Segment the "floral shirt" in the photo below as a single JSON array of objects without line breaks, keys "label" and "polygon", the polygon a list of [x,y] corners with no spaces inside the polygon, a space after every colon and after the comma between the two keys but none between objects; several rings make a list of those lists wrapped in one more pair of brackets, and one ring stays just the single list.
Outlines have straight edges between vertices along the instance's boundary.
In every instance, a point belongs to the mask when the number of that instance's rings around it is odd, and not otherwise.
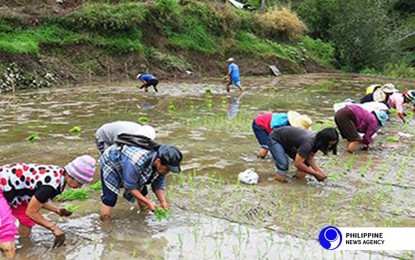
[{"label": "floral shirt", "polygon": [[15,163],[12,164],[0,166],[0,190],[2,191],[4,196],[11,206],[15,207],[29,202],[32,196],[35,196],[38,201],[43,204],[47,202],[62,192],[65,184],[64,176],[65,170],[59,166],[49,165]]}]

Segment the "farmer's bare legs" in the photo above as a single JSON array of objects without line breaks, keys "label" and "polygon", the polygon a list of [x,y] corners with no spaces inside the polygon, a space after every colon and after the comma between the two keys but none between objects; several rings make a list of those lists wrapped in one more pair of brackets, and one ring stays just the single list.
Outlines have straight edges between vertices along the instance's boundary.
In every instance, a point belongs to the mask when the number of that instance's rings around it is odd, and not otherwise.
[{"label": "farmer's bare legs", "polygon": [[111,219],[113,207],[108,206],[104,204],[102,204],[100,212],[100,218],[103,223],[107,224],[111,222]]},{"label": "farmer's bare legs", "polygon": [[12,241],[4,242],[0,242],[0,251],[3,252],[4,255],[6,259],[9,259],[14,258],[15,254],[16,255],[15,241],[14,240]]},{"label": "farmer's bare legs", "polygon": [[31,233],[31,229],[33,228],[27,226],[19,225],[18,229],[19,233],[20,236],[23,237],[29,237]]},{"label": "farmer's bare legs", "polygon": [[356,150],[360,148],[361,141],[352,141],[348,143],[347,148],[348,152],[351,153],[355,152]]},{"label": "farmer's bare legs", "polygon": [[264,159],[268,153],[268,149],[262,148],[258,151],[258,157],[262,159]]}]

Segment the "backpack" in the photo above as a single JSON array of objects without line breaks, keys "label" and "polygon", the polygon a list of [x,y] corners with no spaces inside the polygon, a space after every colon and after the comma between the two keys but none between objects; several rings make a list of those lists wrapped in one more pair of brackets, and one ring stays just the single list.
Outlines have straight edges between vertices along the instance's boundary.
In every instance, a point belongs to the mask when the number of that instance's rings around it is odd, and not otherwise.
[{"label": "backpack", "polygon": [[130,134],[125,133],[118,135],[115,139],[114,143],[115,143],[120,146],[126,145],[131,146],[135,146],[149,150],[157,150],[160,146],[160,144],[149,138],[145,136]]}]

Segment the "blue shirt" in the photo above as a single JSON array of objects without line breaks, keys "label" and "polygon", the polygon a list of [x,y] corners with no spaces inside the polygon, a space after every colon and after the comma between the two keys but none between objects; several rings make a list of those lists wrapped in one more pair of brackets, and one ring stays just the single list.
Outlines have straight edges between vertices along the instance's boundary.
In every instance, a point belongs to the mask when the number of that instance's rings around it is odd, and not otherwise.
[{"label": "blue shirt", "polygon": [[151,74],[145,74],[141,75],[139,79],[143,81],[146,81],[147,82],[153,79],[156,79],[156,77]]},{"label": "blue shirt", "polygon": [[232,63],[228,65],[228,70],[230,73],[230,77],[232,80],[233,81],[240,81],[240,76],[238,64],[237,66],[235,63]]}]

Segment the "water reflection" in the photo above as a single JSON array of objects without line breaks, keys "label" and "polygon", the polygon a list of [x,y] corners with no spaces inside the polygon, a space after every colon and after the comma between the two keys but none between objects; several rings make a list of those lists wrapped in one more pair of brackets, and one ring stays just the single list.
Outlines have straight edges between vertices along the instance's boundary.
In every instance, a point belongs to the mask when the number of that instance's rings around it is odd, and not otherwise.
[{"label": "water reflection", "polygon": [[237,97],[228,97],[228,102],[229,104],[227,110],[227,114],[229,121],[231,121],[238,115],[239,109],[241,102],[242,96],[243,98],[244,93],[243,93]]}]

